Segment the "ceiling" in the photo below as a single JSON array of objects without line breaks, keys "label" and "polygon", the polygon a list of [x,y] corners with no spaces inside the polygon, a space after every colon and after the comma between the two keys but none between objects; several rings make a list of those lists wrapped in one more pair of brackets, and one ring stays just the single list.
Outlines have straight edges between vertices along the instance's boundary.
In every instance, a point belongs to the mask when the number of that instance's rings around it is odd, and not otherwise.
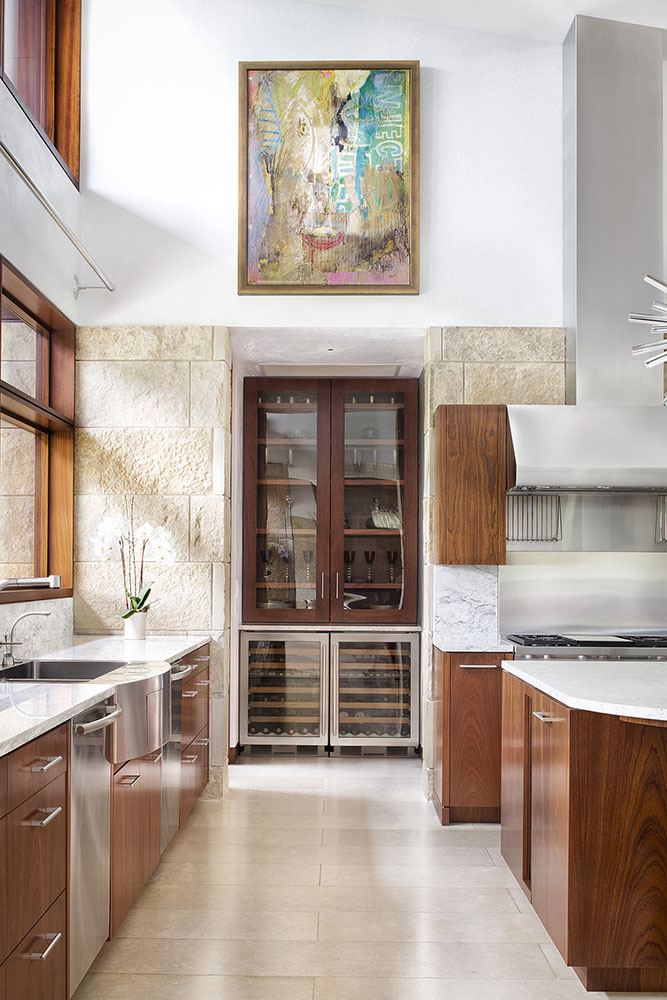
[{"label": "ceiling", "polygon": [[575,15],[581,14],[667,28],[667,0],[412,0],[407,6],[404,0],[307,0],[312,3],[364,11],[382,16],[411,17],[448,27],[473,30],[561,44]]}]

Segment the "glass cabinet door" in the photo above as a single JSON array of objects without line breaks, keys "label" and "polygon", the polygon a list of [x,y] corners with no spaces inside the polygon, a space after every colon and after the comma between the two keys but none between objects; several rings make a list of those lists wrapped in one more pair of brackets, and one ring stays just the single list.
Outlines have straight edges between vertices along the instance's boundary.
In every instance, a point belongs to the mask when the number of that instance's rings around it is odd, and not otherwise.
[{"label": "glass cabinet door", "polygon": [[251,622],[323,621],[328,617],[329,524],[329,434],[330,388],[328,380],[251,380],[246,381],[245,418],[246,452],[244,498],[244,621]]},{"label": "glass cabinet door", "polygon": [[363,633],[356,635],[332,635],[332,745],[367,745],[375,743],[386,745],[417,744],[418,694],[418,636],[403,633],[379,635],[370,633]]},{"label": "glass cabinet door", "polygon": [[328,637],[313,633],[298,637],[284,633],[256,633],[242,633],[241,656],[241,742],[264,744],[288,744],[325,745],[328,741]]},{"label": "glass cabinet door", "polygon": [[416,590],[418,515],[416,384],[411,380],[347,380],[334,383],[332,411],[332,621],[377,623],[386,622],[416,622]]}]

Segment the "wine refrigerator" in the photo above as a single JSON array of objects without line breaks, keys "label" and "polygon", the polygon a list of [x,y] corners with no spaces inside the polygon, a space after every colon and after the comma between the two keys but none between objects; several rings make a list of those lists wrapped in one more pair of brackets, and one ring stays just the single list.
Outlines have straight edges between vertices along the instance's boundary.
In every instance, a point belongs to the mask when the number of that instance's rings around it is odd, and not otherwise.
[{"label": "wine refrigerator", "polygon": [[241,639],[241,742],[245,744],[284,745],[310,745],[333,749],[344,746],[419,746],[419,637],[417,632],[274,632],[242,631]]}]

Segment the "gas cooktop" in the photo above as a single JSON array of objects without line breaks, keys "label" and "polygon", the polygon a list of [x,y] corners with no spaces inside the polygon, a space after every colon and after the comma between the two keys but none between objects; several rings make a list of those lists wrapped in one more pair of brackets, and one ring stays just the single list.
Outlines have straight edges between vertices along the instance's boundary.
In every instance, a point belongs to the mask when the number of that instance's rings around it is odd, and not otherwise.
[{"label": "gas cooktop", "polygon": [[631,634],[610,635],[569,633],[559,634],[511,634],[507,636],[508,641],[520,646],[549,647],[623,647],[662,648],[667,647],[667,635]]},{"label": "gas cooktop", "polygon": [[613,635],[566,632],[561,634],[534,634],[520,633],[507,635],[507,640],[513,643],[515,659],[578,659],[625,660],[636,659],[667,660],[667,634],[650,634],[628,633]]}]

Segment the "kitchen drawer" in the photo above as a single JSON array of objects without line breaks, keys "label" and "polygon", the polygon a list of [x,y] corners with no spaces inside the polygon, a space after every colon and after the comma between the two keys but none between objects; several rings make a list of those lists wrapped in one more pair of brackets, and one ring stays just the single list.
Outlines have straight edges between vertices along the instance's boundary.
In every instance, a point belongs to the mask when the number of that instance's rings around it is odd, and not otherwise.
[{"label": "kitchen drawer", "polygon": [[[67,980],[66,976],[67,938],[66,895],[64,891],[31,930],[27,933],[3,966],[6,978],[6,997],[15,1000],[67,1000]],[[0,984],[2,974],[0,970]]]},{"label": "kitchen drawer", "polygon": [[181,744],[183,748],[187,747],[208,723],[209,713],[209,668],[205,665],[203,669],[187,678],[183,683],[182,694],[182,735]]},{"label": "kitchen drawer", "polygon": [[117,931],[159,860],[160,846],[161,764],[157,753],[131,760],[114,774],[112,786],[111,857],[111,936]]},{"label": "kitchen drawer", "polygon": [[57,777],[66,771],[69,749],[70,723],[65,724],[43,735],[14,751],[7,758],[7,811],[12,810]]},{"label": "kitchen drawer", "polygon": [[197,756],[195,763],[195,799],[199,798],[208,783],[209,777],[210,748],[209,729],[207,724],[202,730],[188,748],[188,752]]},{"label": "kitchen drawer", "polygon": [[210,645],[206,644],[183,656],[179,662],[183,666],[193,666],[192,678],[203,670],[208,669],[210,662]]},{"label": "kitchen drawer", "polygon": [[[9,902],[7,890],[7,873],[8,869],[7,850],[7,818],[0,819],[0,964],[10,951],[10,946],[8,938],[8,918]],[[0,989],[0,999],[3,993]]]},{"label": "kitchen drawer", "polygon": [[7,873],[7,890],[10,909],[8,948],[15,947],[18,943],[66,887],[67,875],[67,799],[66,776],[63,774],[20,805],[6,817]]},{"label": "kitchen drawer", "polygon": [[197,798],[199,752],[191,745],[181,752],[181,783],[180,806],[180,828],[184,825],[194,806]]},{"label": "kitchen drawer", "polygon": [[8,756],[0,757],[0,817],[4,816],[9,809],[7,797],[7,766]]}]

